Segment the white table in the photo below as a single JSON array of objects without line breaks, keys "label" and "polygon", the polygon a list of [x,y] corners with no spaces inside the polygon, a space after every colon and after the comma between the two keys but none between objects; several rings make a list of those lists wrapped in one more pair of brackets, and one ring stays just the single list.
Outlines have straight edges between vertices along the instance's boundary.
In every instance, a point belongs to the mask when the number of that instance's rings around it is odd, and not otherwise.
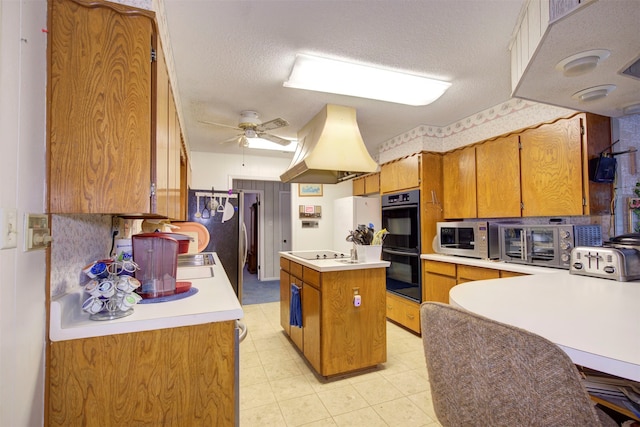
[{"label": "white table", "polygon": [[455,286],[450,292],[450,303],[470,311],[500,322],[516,326],[544,337],[555,343],[567,353],[574,363],[603,372],[640,382],[640,282],[620,282],[575,275],[561,271],[556,273],[470,282]]}]

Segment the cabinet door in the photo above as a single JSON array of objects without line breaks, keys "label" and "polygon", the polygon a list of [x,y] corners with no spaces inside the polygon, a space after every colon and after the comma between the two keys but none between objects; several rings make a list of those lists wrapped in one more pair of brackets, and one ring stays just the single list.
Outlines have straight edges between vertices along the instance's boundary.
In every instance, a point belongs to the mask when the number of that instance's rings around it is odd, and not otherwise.
[{"label": "cabinet door", "polygon": [[443,209],[442,205],[443,197],[443,188],[442,181],[443,177],[442,156],[440,153],[431,153],[423,152],[421,162],[421,169],[422,176],[420,190],[421,209],[420,216],[421,246],[421,253],[434,253],[433,246],[433,240],[436,234],[436,223],[443,220]]},{"label": "cabinet door", "polygon": [[575,117],[571,119],[562,120],[536,128],[526,130],[521,136],[521,172],[523,211],[523,216],[560,216],[583,215],[583,188],[581,134],[580,117]]},{"label": "cabinet door", "polygon": [[355,178],[352,182],[353,187],[352,191],[354,196],[361,196],[366,194],[365,191],[365,181],[364,177],[360,177],[362,178]]},{"label": "cabinet door", "polygon": [[444,213],[444,218],[474,218],[477,216],[476,203],[476,178],[475,147],[467,147],[467,148],[456,150],[445,154],[443,160]]},{"label": "cabinet door", "polygon": [[445,276],[428,272],[424,276],[423,284],[425,293],[424,298],[425,301],[433,301],[445,303],[449,303],[449,292],[457,283],[455,277]]},{"label": "cabinet door", "polygon": [[305,283],[303,285],[303,295],[302,304],[304,341],[303,352],[306,358],[316,371],[322,373],[321,364],[321,343],[320,324],[321,302],[320,291]]},{"label": "cabinet door", "polygon": [[380,178],[380,193],[387,193],[416,188],[420,185],[420,155],[415,155],[403,158],[381,165]]},{"label": "cabinet door", "polygon": [[520,172],[520,160],[519,139],[518,135],[512,135],[481,143],[476,148],[477,202],[477,218],[521,217]]},{"label": "cabinet door", "polygon": [[86,7],[71,1],[52,1],[50,9],[49,46],[50,55],[49,92],[49,169],[48,174],[49,213],[147,213],[151,211],[151,151],[152,147],[151,124],[152,63],[150,59],[153,31],[151,16],[138,11],[123,14],[132,9],[106,2]]},{"label": "cabinet door", "polygon": [[365,194],[372,194],[380,192],[380,173],[375,173],[364,176],[365,184]]},{"label": "cabinet door", "polygon": [[169,109],[170,89],[169,79],[163,51],[159,43],[156,50],[156,70],[155,91],[156,95],[155,102],[156,106],[155,125],[155,158],[154,177],[156,195],[155,200],[156,201],[155,212],[160,215],[170,217],[169,204],[169,172],[168,168],[169,154],[169,123],[170,113]]},{"label": "cabinet door", "polygon": [[283,329],[287,335],[290,335],[290,291],[291,285],[289,272],[281,269],[280,272],[280,323]]},{"label": "cabinet door", "polygon": [[306,320],[304,316],[305,308],[304,304],[305,296],[305,291],[302,284],[302,281],[290,275],[289,294],[289,301],[291,301],[291,296],[290,292],[291,284],[292,283],[296,284],[300,289],[300,294],[303,317],[302,321],[303,327],[301,328],[294,326],[290,326],[289,333],[290,333],[290,337],[294,343],[302,352],[303,348],[304,342],[303,330],[307,327]]},{"label": "cabinet door", "polygon": [[181,135],[178,117],[172,92],[170,91],[168,103],[169,109],[168,156],[167,162],[168,176],[168,218],[180,219],[181,214],[180,203],[181,180],[180,179],[180,163]]}]

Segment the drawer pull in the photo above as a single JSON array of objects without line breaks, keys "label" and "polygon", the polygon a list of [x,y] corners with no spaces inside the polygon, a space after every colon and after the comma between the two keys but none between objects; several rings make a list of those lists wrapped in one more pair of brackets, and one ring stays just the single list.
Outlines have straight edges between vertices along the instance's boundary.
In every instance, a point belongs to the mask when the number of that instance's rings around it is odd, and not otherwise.
[{"label": "drawer pull", "polygon": [[416,317],[415,316],[411,314],[407,314],[407,317],[411,320],[412,320]]}]

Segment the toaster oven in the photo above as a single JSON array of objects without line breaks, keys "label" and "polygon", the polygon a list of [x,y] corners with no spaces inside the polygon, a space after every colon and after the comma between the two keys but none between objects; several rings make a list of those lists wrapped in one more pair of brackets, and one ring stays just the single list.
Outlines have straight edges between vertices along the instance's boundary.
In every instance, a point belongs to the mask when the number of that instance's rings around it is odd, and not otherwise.
[{"label": "toaster oven", "polygon": [[500,260],[507,262],[530,264],[558,268],[569,269],[571,262],[571,250],[577,246],[602,246],[602,237],[600,225],[547,224],[549,225],[499,225]]}]

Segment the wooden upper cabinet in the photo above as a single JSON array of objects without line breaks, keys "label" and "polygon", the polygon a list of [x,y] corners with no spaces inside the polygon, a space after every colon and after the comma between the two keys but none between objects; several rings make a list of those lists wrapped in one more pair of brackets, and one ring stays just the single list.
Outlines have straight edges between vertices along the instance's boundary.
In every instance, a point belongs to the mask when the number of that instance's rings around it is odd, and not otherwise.
[{"label": "wooden upper cabinet", "polygon": [[359,196],[377,193],[381,192],[380,191],[380,173],[372,173],[353,179],[352,183],[353,187],[353,196]]},{"label": "wooden upper cabinet", "polygon": [[442,153],[422,152],[421,162],[422,176],[420,190],[421,210],[420,214],[421,232],[421,253],[434,253],[432,241],[436,234],[436,223],[443,220],[443,211],[442,202],[444,197],[443,192],[443,176]]},{"label": "wooden upper cabinet", "polygon": [[155,212],[164,216],[170,217],[170,209],[169,190],[170,186],[168,165],[169,159],[169,136],[170,116],[169,101],[171,97],[169,78],[163,51],[163,50],[158,42],[156,50],[156,59],[157,63],[156,68],[155,91],[156,96],[155,101],[156,108],[155,123],[155,138],[156,144],[155,148],[156,154],[155,163],[156,205]]},{"label": "wooden upper cabinet", "polygon": [[92,3],[75,0],[51,0],[49,8],[48,48],[50,53],[48,95],[48,157],[49,213],[151,213],[152,130],[152,73],[151,48],[154,36],[153,13],[108,2]]},{"label": "wooden upper cabinet", "polygon": [[471,146],[446,153],[443,158],[443,176],[444,198],[444,218],[477,218],[476,199],[476,162],[475,147]]},{"label": "wooden upper cabinet", "polygon": [[583,172],[581,122],[580,117],[574,117],[527,130],[521,134],[521,169],[523,216],[566,216],[583,214]]},{"label": "wooden upper cabinet", "polygon": [[50,3],[49,47],[50,51],[49,96],[49,211],[55,213],[92,213],[151,212],[151,98],[152,88],[150,50],[153,34],[153,13],[144,11],[134,15],[125,15],[119,12],[131,9],[105,2],[106,7],[86,7],[81,3],[69,0],[55,0]]},{"label": "wooden upper cabinet", "polygon": [[365,181],[364,177],[359,177],[352,180],[352,192],[354,196],[361,196],[366,194],[365,185]]},{"label": "wooden upper cabinet", "polygon": [[[108,2],[95,3],[84,0],[52,0],[50,4],[49,48],[50,52],[49,117],[49,213],[92,213],[163,216],[171,218],[184,219],[181,197],[181,135],[164,55],[156,34],[153,12]],[[156,52],[156,61],[152,63],[152,51]]]},{"label": "wooden upper cabinet", "polygon": [[477,218],[517,217],[521,216],[520,170],[519,135],[510,135],[476,145],[477,202]]},{"label": "wooden upper cabinet", "polygon": [[381,165],[380,176],[380,192],[383,194],[417,188],[419,187],[421,182],[420,177],[420,154],[414,154],[414,155],[389,162]]},{"label": "wooden upper cabinet", "polygon": [[181,164],[181,158],[182,136],[174,97],[171,97],[170,108],[171,115],[169,116],[174,120],[170,120],[169,161],[170,193],[170,201],[172,208],[170,212],[170,218],[186,220],[187,219],[183,212],[181,198],[182,187]]},{"label": "wooden upper cabinet", "polygon": [[156,91],[155,103],[156,107],[156,119],[155,123],[156,137],[156,158],[155,167],[156,197],[157,203],[155,212],[172,219],[187,219],[183,213],[181,195],[181,168],[180,164],[181,144],[181,133],[173,94],[170,83],[163,50],[158,42],[156,58],[157,58]]}]

